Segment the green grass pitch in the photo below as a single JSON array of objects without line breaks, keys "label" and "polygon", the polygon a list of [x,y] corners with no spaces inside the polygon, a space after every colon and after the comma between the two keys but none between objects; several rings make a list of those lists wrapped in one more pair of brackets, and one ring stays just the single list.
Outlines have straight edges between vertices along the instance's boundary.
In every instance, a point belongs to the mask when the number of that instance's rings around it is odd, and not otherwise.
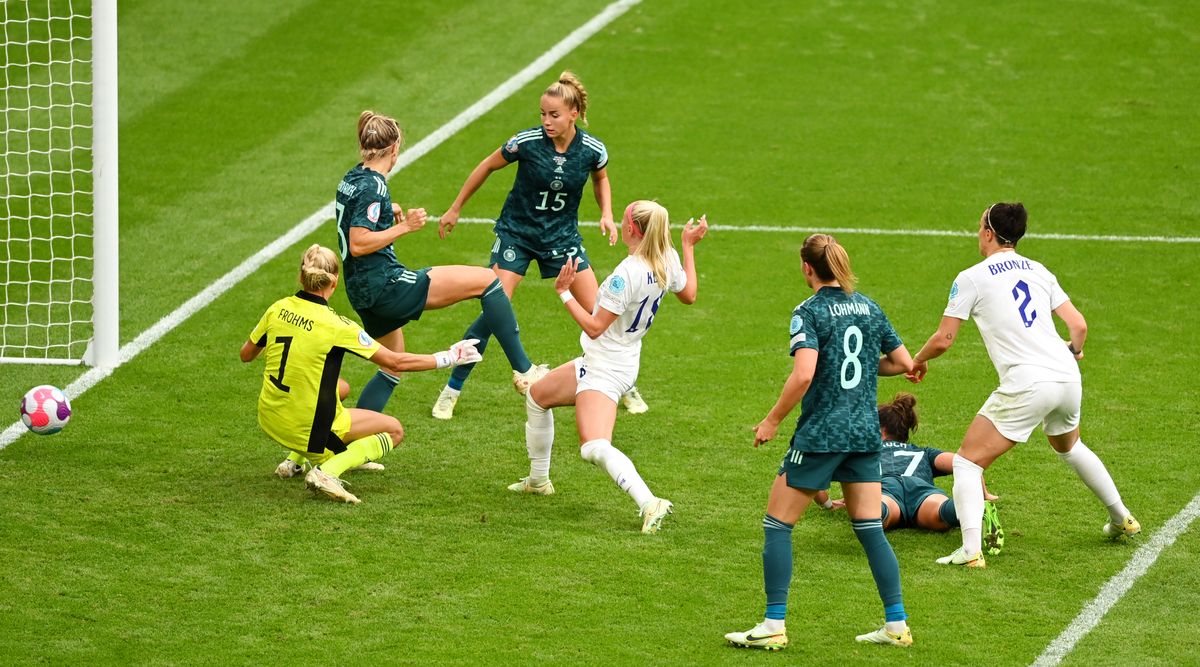
[{"label": "green grass pitch", "polygon": [[[428,416],[446,373],[408,374],[388,407],[408,434],[382,474],[350,476],[362,506],[335,506],[271,475],[283,452],[256,428],[254,409],[262,367],[240,364],[235,353],[268,303],[294,290],[299,253],[308,243],[336,244],[331,222],[226,293],[74,402],[75,420],[53,438],[25,436],[0,452],[0,662],[72,664],[762,664],[767,663],[1029,665],[1129,559],[1137,545],[1103,540],[1104,511],[1037,435],[988,470],[1010,538],[985,572],[945,570],[932,562],[958,545],[958,534],[892,533],[916,646],[905,652],[855,644],[853,635],[878,627],[883,614],[862,552],[844,515],[813,510],[797,527],[787,653],[774,656],[725,647],[722,633],[747,628],[762,616],[760,516],[789,432],[756,451],[750,429],[771,406],[789,369],[786,328],[791,308],[807,296],[797,258],[803,233],[717,229],[698,247],[699,303],[665,303],[645,344],[640,385],[651,412],[619,416],[614,437],[655,491],[677,504],[660,535],[643,536],[631,501],[577,454],[572,409],[558,410],[552,498],[513,497],[503,486],[526,473],[522,409],[496,353],[474,373],[452,423]],[[966,4],[645,0],[524,88],[391,180],[396,202],[443,212],[473,166],[514,132],[537,124],[537,94],[563,67],[577,71],[591,93],[590,130],[607,142],[616,210],[634,198],[658,198],[678,223],[705,212],[718,225],[973,231],[981,210],[994,200],[1023,200],[1034,233],[1196,237],[1200,6],[1170,1]],[[120,3],[122,341],[127,342],[331,199],[338,179],[357,160],[354,123],[364,107],[398,116],[412,146],[604,8],[604,2],[259,2],[127,0]],[[1020,250],[1052,267],[1091,325],[1084,370],[1084,439],[1103,458],[1149,536],[1198,492],[1194,447],[1200,410],[1191,338],[1199,325],[1196,244],[1027,239]],[[1191,663],[1200,540],[1187,531],[1063,662],[1069,665],[1173,665]],[[936,328],[953,275],[977,260],[973,238],[841,233],[865,292],[883,305],[911,352]],[[881,398],[909,389],[920,399],[919,443],[953,450],[996,379],[972,324],[923,385],[882,379]],[[577,354],[577,332],[546,282],[529,279],[514,300],[526,343],[534,360],[558,364]],[[431,225],[396,248],[410,266],[485,262],[492,237],[486,225],[463,225],[445,242]],[[479,312],[469,303],[430,313],[405,331],[410,350],[444,350]],[[79,368],[0,366],[0,386],[11,406],[34,383],[70,384]],[[497,215],[514,173],[498,172],[463,210],[466,217]],[[584,233],[600,276],[621,257],[590,227]],[[343,372],[358,393],[374,366],[350,359]],[[581,217],[598,218],[589,187]],[[353,313],[339,290],[334,307]]]}]

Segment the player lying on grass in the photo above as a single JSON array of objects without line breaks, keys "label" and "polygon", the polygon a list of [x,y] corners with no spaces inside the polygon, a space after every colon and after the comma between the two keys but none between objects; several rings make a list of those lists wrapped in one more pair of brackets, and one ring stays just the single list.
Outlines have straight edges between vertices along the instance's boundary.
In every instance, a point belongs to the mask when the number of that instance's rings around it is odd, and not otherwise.
[{"label": "player lying on grass", "polygon": [[[935,477],[951,474],[954,454],[930,447],[920,447],[909,443],[909,434],[918,427],[915,396],[900,392],[890,402],[879,405],[878,410],[883,448],[881,459],[882,489],[882,514],[884,530],[910,527],[939,532],[944,532],[959,526],[954,502],[945,492],[933,483]],[[985,489],[984,538],[987,554],[999,554],[1004,542],[1004,534],[995,505],[989,501],[997,497],[989,495]],[[837,509],[845,506],[844,500],[829,500],[827,492],[817,493],[815,501],[830,509]]]},{"label": "player lying on grass", "polygon": [[334,251],[315,244],[304,251],[299,278],[303,290],[273,303],[265,312],[240,350],[241,361],[250,362],[266,351],[262,385],[258,402],[258,422],[263,431],[292,453],[279,467],[297,466],[306,459],[314,465],[305,478],[307,487],[340,502],[359,503],[359,499],[345,489],[340,478],[345,471],[380,459],[402,440],[404,428],[395,417],[364,409],[345,409],[340,402],[348,385],[338,377],[342,361],[347,352],[366,358],[392,373],[450,367],[480,360],[475,341],[459,341],[447,351],[426,355],[393,352],[368,336],[358,325],[341,316],[328,306],[328,300],[338,285],[339,265]]},{"label": "player lying on grass", "polygon": [[629,458],[610,444],[619,400],[634,384],[638,376],[642,340],[653,322],[666,292],[672,292],[684,305],[696,302],[698,287],[694,248],[708,232],[706,217],[686,222],[681,235],[682,260],[672,244],[667,210],[654,201],[635,201],[625,209],[620,234],[630,253],[601,285],[595,307],[589,312],[573,296],[570,288],[577,276],[578,261],[572,259],[564,264],[554,286],[582,333],[580,339],[583,355],[558,367],[532,386],[527,394],[526,446],[530,461],[530,474],[508,487],[510,491],[542,495],[555,493],[548,474],[555,428],[551,408],[574,405],[582,458],[605,470],[619,487],[630,495],[639,508],[643,533],[656,533],[665,517],[672,512],[672,502],[653,495]]}]

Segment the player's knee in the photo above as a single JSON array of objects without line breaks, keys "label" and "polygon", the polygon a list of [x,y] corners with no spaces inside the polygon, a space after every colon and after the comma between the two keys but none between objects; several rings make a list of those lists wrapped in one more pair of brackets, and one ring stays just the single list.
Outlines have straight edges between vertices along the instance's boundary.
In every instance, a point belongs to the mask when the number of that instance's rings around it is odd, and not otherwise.
[{"label": "player's knee", "polygon": [[338,383],[338,394],[340,400],[345,400],[348,396],[350,392],[351,388],[349,384],[345,379],[339,378]]},{"label": "player's knee", "polygon": [[404,430],[402,425],[399,420],[393,417],[390,417],[390,423],[388,424],[387,431],[391,437],[393,442],[393,446],[399,445],[404,437]]}]

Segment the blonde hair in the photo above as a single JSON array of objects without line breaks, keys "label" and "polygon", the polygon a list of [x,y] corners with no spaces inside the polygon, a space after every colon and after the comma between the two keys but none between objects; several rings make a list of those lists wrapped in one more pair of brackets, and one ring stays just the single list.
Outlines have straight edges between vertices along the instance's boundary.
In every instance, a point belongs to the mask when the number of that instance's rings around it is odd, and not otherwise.
[{"label": "blonde hair", "polygon": [[544,91],[543,95],[554,97],[562,100],[567,107],[578,111],[580,122],[586,127],[588,123],[587,118],[588,95],[582,83],[573,72],[567,70],[560,74],[557,81],[551,85]]},{"label": "blonde hair", "polygon": [[637,227],[643,238],[633,254],[641,258],[650,266],[653,276],[660,287],[667,289],[667,258],[668,250],[673,248],[669,227],[669,212],[657,202],[641,200],[631,203],[625,210],[624,221]]},{"label": "blonde hair", "polygon": [[340,270],[337,255],[330,249],[314,243],[303,253],[299,276],[299,281],[305,292],[318,293],[337,282]]},{"label": "blonde hair", "polygon": [[358,138],[363,162],[371,161],[382,156],[395,144],[401,141],[402,137],[398,124],[395,119],[374,112],[370,110],[364,110],[360,115],[358,122]]},{"label": "blonde hair", "polygon": [[851,269],[848,253],[831,235],[818,233],[809,236],[802,245],[801,256],[803,261],[811,266],[820,280],[824,282],[831,282],[836,281],[847,294],[853,293],[857,279]]}]

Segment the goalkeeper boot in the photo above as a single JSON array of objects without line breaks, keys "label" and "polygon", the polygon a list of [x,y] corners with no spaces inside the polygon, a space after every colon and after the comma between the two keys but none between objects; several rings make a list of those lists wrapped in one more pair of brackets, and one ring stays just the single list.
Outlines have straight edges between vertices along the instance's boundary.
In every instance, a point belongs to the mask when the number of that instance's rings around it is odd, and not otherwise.
[{"label": "goalkeeper boot", "polygon": [[643,519],[642,533],[647,534],[655,533],[659,531],[663,520],[669,515],[673,513],[673,504],[668,500],[659,498],[655,498],[650,501],[641,509],[640,514]]},{"label": "goalkeeper boot", "polygon": [[556,493],[552,483],[548,478],[541,482],[536,483],[532,482],[530,477],[524,477],[517,482],[512,484],[507,487],[508,490],[513,492],[547,496]]},{"label": "goalkeeper boot", "polygon": [[1110,521],[1103,526],[1102,531],[1105,536],[1111,539],[1117,539],[1123,536],[1133,537],[1141,532],[1141,527],[1139,522],[1131,515],[1125,517],[1124,521],[1117,524]]},{"label": "goalkeeper boot", "polygon": [[970,555],[967,555],[962,547],[961,547],[948,556],[936,559],[936,563],[946,565],[963,565],[969,568],[976,568],[981,569],[986,568],[986,562],[982,552]]},{"label": "goalkeeper boot", "polygon": [[305,477],[306,487],[316,493],[321,493],[333,500],[358,505],[361,501],[355,496],[344,488],[342,480],[327,474],[318,467],[313,467]]},{"label": "goalkeeper boot", "polygon": [[787,647],[788,641],[785,628],[775,632],[767,630],[764,623],[760,623],[750,630],[743,632],[733,632],[725,634],[726,640],[731,644],[740,648],[756,648],[771,651],[777,651]]},{"label": "goalkeeper boot", "polygon": [[648,406],[636,386],[632,386],[629,391],[622,395],[621,402],[628,412],[632,414],[641,414],[648,411]]},{"label": "goalkeeper boot", "polygon": [[1000,522],[996,505],[989,501],[985,501],[983,519],[983,547],[986,554],[991,556],[998,555],[1002,550],[1005,540],[1005,533]]},{"label": "goalkeeper boot", "polygon": [[302,474],[304,470],[302,465],[289,459],[284,459],[277,467],[274,474],[281,479],[287,479]]},{"label": "goalkeeper boot", "polygon": [[432,409],[432,417],[441,420],[452,420],[454,411],[460,392],[455,390],[448,386],[444,386]]},{"label": "goalkeeper boot", "polygon": [[547,375],[550,371],[549,367],[544,364],[534,364],[524,373],[513,370],[513,385],[517,392],[523,395],[527,393],[529,387]]},{"label": "goalkeeper boot", "polygon": [[859,642],[904,647],[911,647],[913,643],[911,632],[907,627],[899,633],[893,633],[887,630],[886,625],[873,632],[856,636],[855,640]]},{"label": "goalkeeper boot", "polygon": [[350,469],[352,471],[363,471],[378,472],[383,471],[386,469],[383,464],[376,462],[369,461],[360,465]]}]

